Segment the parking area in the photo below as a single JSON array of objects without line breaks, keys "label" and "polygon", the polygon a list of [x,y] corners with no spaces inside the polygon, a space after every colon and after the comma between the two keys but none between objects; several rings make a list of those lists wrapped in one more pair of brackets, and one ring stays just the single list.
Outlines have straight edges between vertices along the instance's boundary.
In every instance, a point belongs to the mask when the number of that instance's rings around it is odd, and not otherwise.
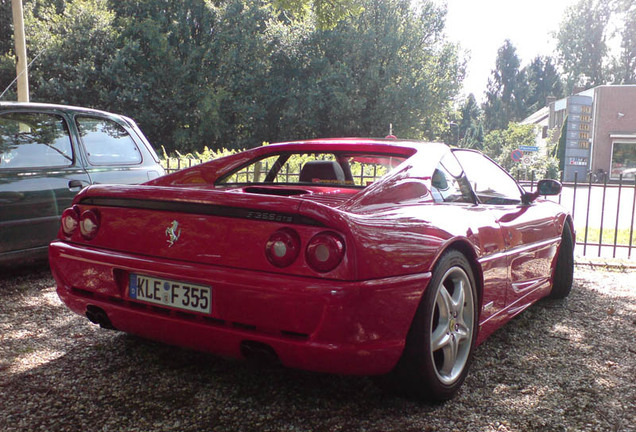
[{"label": "parking area", "polygon": [[0,431],[81,431],[385,431],[631,431],[636,429],[636,290],[631,273],[577,266],[572,294],[564,301],[543,301],[527,310],[479,347],[467,380],[457,398],[436,407],[382,393],[369,378],[325,375],[252,364],[163,345],[113,331],[101,329],[64,308],[55,293],[53,281],[46,266],[0,277]]}]

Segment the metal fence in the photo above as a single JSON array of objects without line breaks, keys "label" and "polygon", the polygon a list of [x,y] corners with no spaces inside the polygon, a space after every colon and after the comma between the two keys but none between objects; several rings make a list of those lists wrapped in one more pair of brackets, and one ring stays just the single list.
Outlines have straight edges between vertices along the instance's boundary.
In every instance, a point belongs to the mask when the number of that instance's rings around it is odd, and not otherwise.
[{"label": "metal fence", "polygon": [[176,158],[170,158],[168,159],[162,159],[161,164],[164,168],[167,174],[187,168],[200,164],[204,162],[202,159],[194,159],[190,158],[186,159]]},{"label": "metal fence", "polygon": [[[593,182],[596,178],[590,175],[587,179],[579,180],[576,174],[573,182],[563,183],[562,193],[557,197],[550,197],[550,199],[559,203],[568,209],[572,214],[577,235],[577,244],[575,252],[578,256],[629,259],[636,259],[636,238],[635,233],[636,209],[636,179],[625,179],[621,176],[618,181],[609,181],[605,175],[602,183]],[[202,163],[202,160],[188,159],[186,163],[179,158],[173,161],[164,160],[163,165],[167,172],[173,172]],[[530,180],[518,181],[529,191],[534,190],[536,184],[535,173],[531,172]]]},{"label": "metal fence", "polygon": [[[576,174],[573,182],[563,183],[563,188],[561,196],[550,198],[567,208],[572,214],[577,235],[577,241],[576,254],[580,256],[609,258],[636,259],[636,239],[634,226],[636,218],[636,179],[625,179],[621,176],[618,180],[610,183],[606,177],[601,184],[592,181],[592,175],[580,182]],[[519,182],[528,190],[533,190],[536,183],[533,175],[531,180]]]}]

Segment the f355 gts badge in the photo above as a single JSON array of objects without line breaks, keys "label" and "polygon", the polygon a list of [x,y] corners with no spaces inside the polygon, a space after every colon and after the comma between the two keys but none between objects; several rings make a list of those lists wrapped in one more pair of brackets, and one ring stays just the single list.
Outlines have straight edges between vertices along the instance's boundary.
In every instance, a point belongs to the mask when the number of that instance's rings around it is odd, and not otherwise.
[{"label": "f355 gts badge", "polygon": [[169,247],[172,247],[178,240],[180,236],[181,232],[178,221],[174,220],[173,220],[171,224],[165,231],[166,236],[168,237],[167,242],[169,245]]}]

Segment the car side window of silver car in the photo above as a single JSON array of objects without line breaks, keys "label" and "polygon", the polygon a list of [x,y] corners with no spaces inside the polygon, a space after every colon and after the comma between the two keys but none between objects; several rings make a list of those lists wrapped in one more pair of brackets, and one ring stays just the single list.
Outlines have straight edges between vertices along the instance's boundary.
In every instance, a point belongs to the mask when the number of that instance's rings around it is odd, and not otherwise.
[{"label": "car side window of silver car", "polygon": [[62,117],[53,114],[32,112],[11,112],[0,115],[0,169],[44,168],[55,167],[65,167],[73,164],[74,157],[67,124]]},{"label": "car side window of silver car", "polygon": [[140,164],[142,161],[142,156],[135,142],[123,126],[116,122],[105,118],[82,116],[77,116],[75,120],[88,160],[91,165],[129,165]]}]

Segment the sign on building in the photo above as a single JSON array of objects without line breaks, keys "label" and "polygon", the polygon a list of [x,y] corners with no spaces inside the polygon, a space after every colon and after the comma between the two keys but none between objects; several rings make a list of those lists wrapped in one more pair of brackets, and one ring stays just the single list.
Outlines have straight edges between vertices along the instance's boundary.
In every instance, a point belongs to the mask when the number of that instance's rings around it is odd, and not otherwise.
[{"label": "sign on building", "polygon": [[565,157],[566,161],[564,169],[564,181],[574,181],[575,172],[579,181],[584,181],[587,177],[589,170],[590,153],[592,130],[592,110],[593,98],[589,96],[575,95],[568,98],[567,115],[567,123]]}]

